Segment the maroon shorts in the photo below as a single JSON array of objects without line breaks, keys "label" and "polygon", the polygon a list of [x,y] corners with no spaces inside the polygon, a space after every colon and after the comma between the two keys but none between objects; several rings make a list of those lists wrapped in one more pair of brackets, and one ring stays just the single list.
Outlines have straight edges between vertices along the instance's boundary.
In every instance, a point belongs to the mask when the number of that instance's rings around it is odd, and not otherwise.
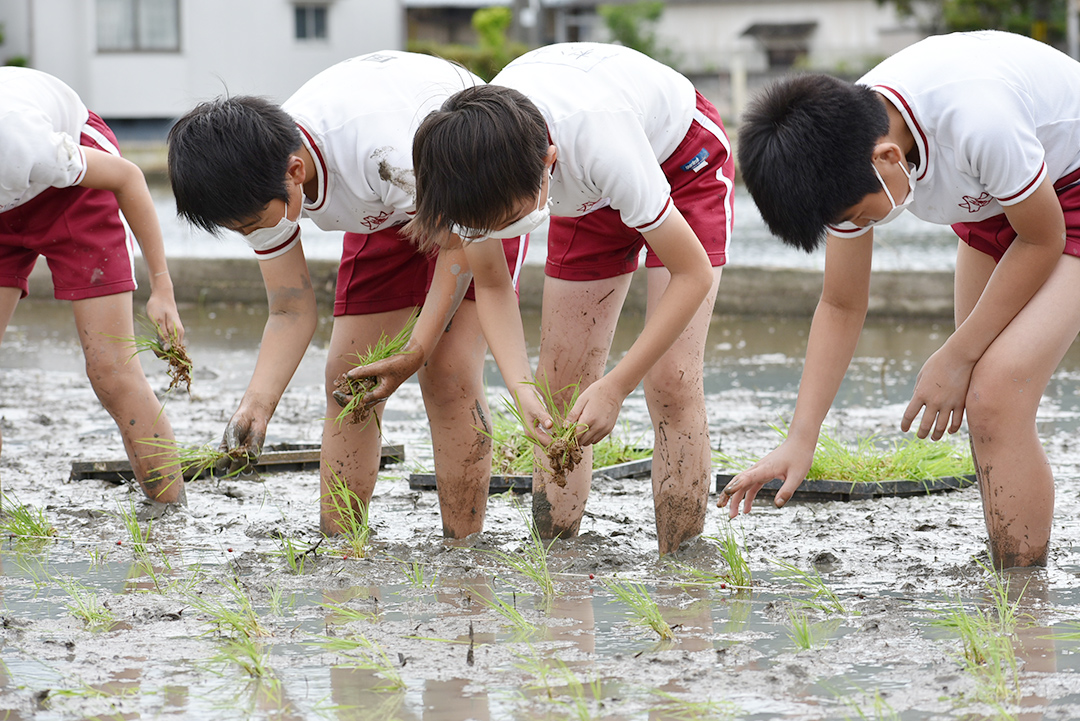
[{"label": "maroon shorts", "polygon": [[[422,306],[435,269],[435,256],[428,256],[418,251],[415,246],[401,231],[401,225],[366,234],[345,232],[342,259],[339,267],[334,310],[334,316],[372,314]],[[527,246],[527,236],[502,241],[516,289]],[[475,301],[474,288],[471,284],[465,297]]]},{"label": "maroon shorts", "polygon": [[[975,249],[992,256],[998,262],[1017,235],[1004,214],[1000,214],[978,222],[953,224],[952,228],[962,241]],[[1064,254],[1080,257],[1080,169],[1058,180],[1054,184],[1064,215],[1066,227],[1066,237]]]},{"label": "maroon shorts", "polygon": [[[671,199],[700,240],[714,267],[726,264],[726,246],[732,223],[732,192],[734,168],[730,145],[718,113],[713,105],[698,92],[696,117],[680,145],[660,166],[671,185]],[[639,252],[646,243],[641,233],[624,225],[617,210],[605,207],[576,218],[552,217],[549,231],[546,276],[575,281],[606,279],[632,272],[638,267]],[[649,248],[646,254],[646,267],[661,267],[662,263]]]},{"label": "maroon shorts", "polygon": [[[45,256],[52,275],[55,299],[80,300],[135,290],[133,241],[123,224],[115,195],[110,191],[73,186],[65,188],[49,188],[27,202],[0,214],[0,287],[19,287],[24,298],[28,293],[28,278],[39,255]],[[87,122],[88,127],[102,134],[113,147],[100,143],[84,131],[79,141],[82,146],[118,154],[116,137],[100,117],[91,112]]]}]

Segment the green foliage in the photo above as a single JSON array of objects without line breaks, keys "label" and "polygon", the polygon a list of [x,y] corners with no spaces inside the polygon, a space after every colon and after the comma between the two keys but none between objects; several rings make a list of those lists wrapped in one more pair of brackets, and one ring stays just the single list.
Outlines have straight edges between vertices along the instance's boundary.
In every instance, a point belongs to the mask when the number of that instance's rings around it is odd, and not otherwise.
[{"label": "green foliage", "polygon": [[463,66],[487,82],[496,76],[505,65],[528,50],[525,44],[508,41],[507,32],[512,21],[512,11],[505,7],[489,7],[477,10],[472,17],[472,26],[476,30],[479,40],[479,45],[444,44],[428,41],[420,41],[410,40],[407,45],[407,51],[437,56]]},{"label": "green foliage", "polygon": [[[1056,45],[1062,45],[1066,35],[1067,0],[941,0],[933,5],[938,16],[931,24],[936,32],[951,32],[996,29],[1029,36]],[[909,17],[915,15],[916,0],[896,0],[897,12],[902,16]],[[885,0],[879,0],[879,4],[885,4]]]},{"label": "green foliage", "polygon": [[670,50],[662,46],[655,32],[655,25],[663,14],[665,3],[660,0],[641,0],[633,3],[625,4],[599,5],[597,10],[615,42],[638,51],[668,65],[673,65],[674,56]]}]

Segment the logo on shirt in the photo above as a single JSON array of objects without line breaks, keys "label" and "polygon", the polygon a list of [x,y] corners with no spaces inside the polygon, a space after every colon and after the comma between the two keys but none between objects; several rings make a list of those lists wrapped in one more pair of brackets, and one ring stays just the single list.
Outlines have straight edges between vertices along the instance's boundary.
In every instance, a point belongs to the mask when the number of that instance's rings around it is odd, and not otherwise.
[{"label": "logo on shirt", "polygon": [[576,212],[584,214],[590,211],[602,201],[597,199],[596,201],[592,201],[586,202],[579,206]]},{"label": "logo on shirt", "polygon": [[970,213],[975,213],[982,209],[993,201],[993,197],[988,192],[983,192],[980,196],[974,197],[965,195],[962,200],[957,206],[964,208]]},{"label": "logo on shirt", "polygon": [[702,148],[700,152],[689,161],[681,166],[682,171],[692,171],[696,173],[707,165],[707,160],[710,154],[707,149]]},{"label": "logo on shirt", "polygon": [[383,224],[390,217],[390,213],[387,211],[383,211],[377,215],[371,215],[367,216],[360,221],[361,225],[365,226],[369,230],[373,231]]},{"label": "logo on shirt", "polygon": [[374,62],[383,63],[391,61],[396,58],[393,56],[375,53],[362,58],[362,62]]}]

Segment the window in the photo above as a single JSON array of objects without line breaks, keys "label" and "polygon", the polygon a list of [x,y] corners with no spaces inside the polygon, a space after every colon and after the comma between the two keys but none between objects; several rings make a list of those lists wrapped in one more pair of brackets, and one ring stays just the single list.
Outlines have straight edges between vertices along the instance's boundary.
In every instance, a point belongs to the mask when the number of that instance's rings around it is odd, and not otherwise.
[{"label": "window", "polygon": [[299,40],[324,40],[328,38],[327,27],[328,5],[302,4],[294,6],[295,28],[295,38]]},{"label": "window", "polygon": [[176,52],[180,50],[179,31],[179,0],[97,0],[96,9],[97,48],[99,52]]}]

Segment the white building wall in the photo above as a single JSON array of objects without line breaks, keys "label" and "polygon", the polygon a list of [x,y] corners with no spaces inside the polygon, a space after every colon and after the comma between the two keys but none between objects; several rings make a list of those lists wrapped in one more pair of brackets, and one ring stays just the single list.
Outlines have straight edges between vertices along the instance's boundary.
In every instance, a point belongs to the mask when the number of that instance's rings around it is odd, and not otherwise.
[{"label": "white building wall", "polygon": [[809,38],[809,66],[814,69],[859,71],[868,68],[883,58],[923,36],[908,27],[912,24],[898,18],[891,4],[879,5],[876,0],[826,0],[811,2],[796,0],[767,0],[755,2],[694,2],[672,3],[667,6],[657,26],[657,34],[676,55],[678,67],[689,72],[728,71],[735,62],[733,56],[741,56],[746,69],[751,72],[767,70],[763,47],[755,39],[740,36],[749,26],[759,23],[789,23],[816,22],[817,26]]},{"label": "white building wall", "polygon": [[[405,40],[404,10],[399,0],[330,0],[327,40],[297,40],[294,36],[294,2],[290,0],[180,0],[180,52],[98,52],[96,45],[95,0],[0,0],[0,6],[21,2],[31,9],[24,31],[30,38],[31,66],[60,77],[77,90],[89,107],[102,116],[118,118],[171,118],[186,112],[194,103],[222,94],[256,94],[283,101],[308,78],[340,60],[377,49],[403,49]],[[7,22],[8,37],[21,29],[0,10],[0,20]]]}]

